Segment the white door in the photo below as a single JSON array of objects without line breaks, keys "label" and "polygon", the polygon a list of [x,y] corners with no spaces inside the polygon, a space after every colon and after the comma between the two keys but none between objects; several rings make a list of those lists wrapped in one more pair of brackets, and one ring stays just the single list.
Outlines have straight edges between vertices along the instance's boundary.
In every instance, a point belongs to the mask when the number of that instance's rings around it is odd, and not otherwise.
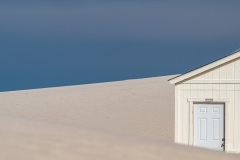
[{"label": "white door", "polygon": [[194,146],[213,149],[215,150],[224,151],[224,140],[225,140],[224,133],[224,104],[194,104]]}]

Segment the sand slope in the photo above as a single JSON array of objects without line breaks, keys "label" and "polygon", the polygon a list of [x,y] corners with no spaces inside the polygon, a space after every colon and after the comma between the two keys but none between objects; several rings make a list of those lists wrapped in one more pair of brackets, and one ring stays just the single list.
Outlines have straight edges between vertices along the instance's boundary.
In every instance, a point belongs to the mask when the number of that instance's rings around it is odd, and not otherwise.
[{"label": "sand slope", "polygon": [[0,93],[0,114],[5,115],[23,117],[32,120],[41,120],[41,121],[58,123],[68,125],[89,128],[98,129],[115,133],[120,134],[149,137],[158,139],[173,140],[173,133],[174,97],[174,90],[173,86],[168,84],[167,80],[172,76],[125,81],[88,85],[84,85],[43,89],[21,91]]},{"label": "sand slope", "polygon": [[173,129],[174,121],[174,88],[166,82],[171,76],[162,77],[136,80],[88,85],[65,87],[0,93],[0,159],[7,160],[38,160],[42,159],[47,160],[77,160],[81,159],[92,160],[112,160],[129,159],[133,160],[172,159],[186,159],[209,160],[207,159],[229,160],[239,159],[240,155],[233,155],[212,151],[177,145],[172,143],[174,133]]},{"label": "sand slope", "polygon": [[180,160],[178,159],[190,160],[194,159],[199,160],[210,160],[214,159],[223,160],[236,160],[240,158],[239,156],[233,155],[228,155],[220,152],[216,152],[191,148],[183,146],[175,145],[174,144],[151,139],[122,136],[101,132],[94,130],[87,130],[77,127],[56,124],[54,123],[47,123],[40,121],[31,120],[17,117],[1,116],[0,121],[0,135],[1,139],[0,148],[0,159],[7,160],[80,160],[124,160],[128,159],[133,160],[156,160],[163,159]]}]

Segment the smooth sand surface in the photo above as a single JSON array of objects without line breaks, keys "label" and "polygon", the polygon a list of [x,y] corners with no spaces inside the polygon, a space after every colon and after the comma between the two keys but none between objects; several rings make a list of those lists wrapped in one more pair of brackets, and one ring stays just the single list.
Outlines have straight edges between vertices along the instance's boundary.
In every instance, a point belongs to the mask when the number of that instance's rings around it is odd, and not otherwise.
[{"label": "smooth sand surface", "polygon": [[10,92],[4,92],[0,93],[0,159],[7,160],[36,160],[40,159],[49,160],[75,160],[84,159],[88,160],[97,159],[103,160],[124,159],[138,160],[165,159],[199,159],[205,160],[216,159],[220,160],[227,159],[240,159],[240,155],[234,155],[173,144],[174,128],[174,87],[167,82],[172,76],[152,78],[86,85],[73,86]]}]

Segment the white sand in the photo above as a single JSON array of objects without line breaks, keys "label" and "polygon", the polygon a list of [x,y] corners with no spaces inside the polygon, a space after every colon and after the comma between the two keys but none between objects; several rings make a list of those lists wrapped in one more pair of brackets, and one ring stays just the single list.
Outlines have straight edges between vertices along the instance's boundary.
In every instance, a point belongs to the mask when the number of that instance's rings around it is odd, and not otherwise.
[{"label": "white sand", "polygon": [[0,159],[7,160],[33,160],[37,159],[52,160],[58,160],[87,159],[85,160],[100,159],[108,160],[117,159],[135,159],[139,160],[144,159],[213,159],[239,159],[240,155],[234,155],[177,145],[173,144],[174,127],[174,88],[166,82],[171,76],[163,77],[98,84],[54,88],[0,93]]}]

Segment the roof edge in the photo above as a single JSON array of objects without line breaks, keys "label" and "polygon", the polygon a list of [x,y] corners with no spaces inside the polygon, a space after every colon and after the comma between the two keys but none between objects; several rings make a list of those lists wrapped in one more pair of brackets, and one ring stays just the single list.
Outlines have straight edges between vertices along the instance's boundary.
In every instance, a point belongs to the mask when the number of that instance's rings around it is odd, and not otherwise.
[{"label": "roof edge", "polygon": [[189,78],[199,74],[216,67],[220,65],[228,62],[238,58],[240,57],[240,49],[237,50],[228,55],[214,61],[199,67],[195,69],[189,71],[183,74],[177,76],[168,80],[170,84],[175,84],[183,81]]}]

